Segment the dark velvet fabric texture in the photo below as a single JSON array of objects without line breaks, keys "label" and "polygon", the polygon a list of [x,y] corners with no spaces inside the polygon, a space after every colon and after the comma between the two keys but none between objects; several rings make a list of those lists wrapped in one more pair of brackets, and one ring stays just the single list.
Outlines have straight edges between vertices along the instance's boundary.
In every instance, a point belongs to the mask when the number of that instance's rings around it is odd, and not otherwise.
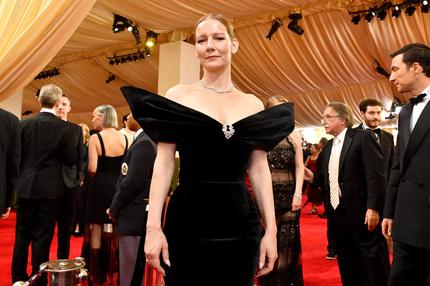
[{"label": "dark velvet fabric texture", "polygon": [[253,149],[270,150],[294,129],[293,104],[284,104],[262,111],[233,123],[234,133],[228,140],[222,130],[223,124],[202,113],[155,94],[133,87],[122,87],[123,91],[134,116],[154,142],[175,142],[180,156],[179,186],[174,192],[169,202],[164,229],[169,245],[170,260],[173,267],[166,267],[166,285],[224,285],[247,286],[252,285],[253,276],[258,266],[259,242],[261,237],[258,212],[244,181]]}]

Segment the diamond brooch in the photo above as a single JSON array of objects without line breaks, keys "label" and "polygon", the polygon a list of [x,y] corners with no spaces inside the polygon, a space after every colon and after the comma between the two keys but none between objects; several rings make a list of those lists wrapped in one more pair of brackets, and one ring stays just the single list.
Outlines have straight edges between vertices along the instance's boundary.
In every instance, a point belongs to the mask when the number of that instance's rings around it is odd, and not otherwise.
[{"label": "diamond brooch", "polygon": [[222,130],[226,139],[230,139],[233,135],[235,131],[232,124],[224,124],[222,128]]}]

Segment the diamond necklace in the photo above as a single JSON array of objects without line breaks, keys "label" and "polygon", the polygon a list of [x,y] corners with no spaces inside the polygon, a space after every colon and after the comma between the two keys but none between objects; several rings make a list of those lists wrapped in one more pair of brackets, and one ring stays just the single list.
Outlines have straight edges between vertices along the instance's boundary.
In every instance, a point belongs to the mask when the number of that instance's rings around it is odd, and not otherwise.
[{"label": "diamond necklace", "polygon": [[204,84],[202,80],[198,81],[201,83],[202,87],[206,89],[219,94],[228,93],[232,92],[234,88],[234,86],[235,85],[231,84],[230,88],[226,90],[218,88],[210,87]]}]

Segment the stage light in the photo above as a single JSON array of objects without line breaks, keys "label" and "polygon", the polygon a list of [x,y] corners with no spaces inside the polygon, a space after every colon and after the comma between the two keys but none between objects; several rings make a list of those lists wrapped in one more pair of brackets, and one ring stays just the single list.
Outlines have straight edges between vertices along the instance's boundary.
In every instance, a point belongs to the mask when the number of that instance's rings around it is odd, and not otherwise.
[{"label": "stage light", "polygon": [[54,77],[60,75],[59,69],[58,68],[54,68],[52,69],[43,71],[38,74],[34,79],[36,80],[48,78]]},{"label": "stage light", "polygon": [[399,17],[401,13],[401,9],[400,9],[399,5],[395,5],[393,8],[392,12],[392,16],[393,18],[397,18]]},{"label": "stage light", "polygon": [[152,51],[148,48],[146,48],[145,51],[145,55],[146,57],[150,57],[151,55],[150,51],[151,52]]},{"label": "stage light", "polygon": [[266,36],[270,41],[272,37],[275,33],[276,33],[283,24],[282,22],[279,18],[275,18],[272,22],[272,25],[269,32]]},{"label": "stage light", "polygon": [[146,39],[145,46],[149,48],[152,48],[157,42],[157,40],[158,34],[152,31],[147,31],[146,35]]},{"label": "stage light", "polygon": [[358,13],[358,15],[353,16],[351,21],[352,21],[353,24],[358,25],[361,19],[361,17]]},{"label": "stage light", "polygon": [[371,22],[371,21],[373,18],[374,16],[375,18],[376,14],[374,10],[369,10],[367,14],[364,17],[367,22]]},{"label": "stage light", "polygon": [[116,79],[116,76],[114,74],[110,74],[108,78],[107,78],[105,82],[108,84],[112,81]]},{"label": "stage light", "polygon": [[292,13],[290,14],[289,15],[289,19],[291,19],[291,21],[288,25],[288,29],[299,35],[301,35],[304,33],[304,29],[299,26],[298,23],[299,20],[303,18],[302,17],[301,13]]},{"label": "stage light", "polygon": [[124,17],[120,16],[121,15],[114,14],[114,19],[113,23],[112,30],[114,33],[118,33],[123,31],[127,29],[129,31],[131,31],[133,26],[133,25],[132,21],[129,20]]},{"label": "stage light", "polygon": [[135,53],[134,53],[117,56],[107,58],[109,63],[109,64],[114,65],[124,64],[130,62],[134,62],[142,60],[146,59],[145,58],[145,51],[139,51]]},{"label": "stage light", "polygon": [[377,13],[377,18],[382,21],[383,20],[384,20],[387,14],[388,13],[384,10],[382,10]]},{"label": "stage light", "polygon": [[423,0],[425,1],[422,1],[421,12],[424,13],[428,13],[429,11],[429,2],[427,0]]},{"label": "stage light", "polygon": [[373,67],[375,70],[377,72],[382,75],[388,79],[390,77],[390,73],[385,70],[376,59],[374,59],[373,66]]},{"label": "stage light", "polygon": [[416,9],[415,6],[410,6],[406,8],[405,13],[406,15],[411,16],[413,15]]}]

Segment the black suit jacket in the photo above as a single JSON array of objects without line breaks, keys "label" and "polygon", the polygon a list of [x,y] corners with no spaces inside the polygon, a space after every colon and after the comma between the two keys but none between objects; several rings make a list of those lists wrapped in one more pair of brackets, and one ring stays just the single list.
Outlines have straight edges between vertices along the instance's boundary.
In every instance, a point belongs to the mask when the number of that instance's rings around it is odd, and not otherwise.
[{"label": "black suit jacket", "polygon": [[77,188],[79,185],[81,180],[83,180],[85,164],[83,158],[84,154],[82,130],[80,126],[70,122],[66,122],[67,126],[70,130],[71,138],[70,136],[69,140],[73,141],[76,149],[77,159],[76,163],[71,166],[69,166],[62,164],[63,179],[66,187],[70,189]]},{"label": "black suit jacket", "polygon": [[414,246],[430,249],[430,177],[429,173],[430,151],[430,104],[427,104],[419,118],[411,134],[410,131],[410,119],[413,107],[411,104],[407,104],[402,109],[399,115],[398,133],[392,169],[390,174],[389,185],[384,211],[384,217],[394,219],[392,235],[394,240]]},{"label": "black suit jacket", "polygon": [[121,173],[117,181],[116,189],[116,193],[111,204],[110,209],[113,216],[117,217],[118,227],[118,233],[125,235],[140,236],[146,223],[146,215],[147,217],[146,207],[148,202],[150,185],[151,181],[153,166],[156,155],[156,146],[152,140],[142,131],[136,139],[127,152],[124,159],[121,169]]},{"label": "black suit jacket", "polygon": [[[381,129],[379,144],[381,148],[381,150],[383,154],[383,165],[384,163],[383,169],[384,169],[387,182],[388,184],[388,180],[394,154],[394,142],[393,135],[390,133]],[[363,124],[361,124],[355,128],[359,129],[363,129],[364,131],[364,127]]]},{"label": "black suit jacket", "polygon": [[[372,209],[377,210],[381,215],[383,209],[386,186],[383,168],[383,159],[381,149],[374,137],[374,135],[367,131],[355,129],[348,129],[345,137],[340,156],[338,181],[342,196],[341,201],[345,209],[346,216],[345,219],[350,226],[353,234],[358,241],[362,237],[364,232],[367,233],[367,227],[364,223],[367,209]],[[320,168],[317,174],[317,181],[324,189],[326,204],[328,205],[327,214],[329,218],[335,213],[330,203],[329,172],[329,162],[333,141],[331,138],[326,144],[320,154],[321,160]],[[377,229],[375,232],[381,231]]]},{"label": "black suit jacket", "polygon": [[12,194],[15,189],[17,180],[19,173],[20,151],[20,136],[18,119],[16,116],[9,112],[0,108],[0,185],[0,214],[4,208],[10,207]]},{"label": "black suit jacket", "polygon": [[17,197],[27,199],[57,199],[61,197],[64,191],[64,184],[62,174],[62,163],[70,166],[76,163],[77,157],[76,147],[73,140],[66,122],[56,117],[53,113],[42,112],[37,115],[28,119],[25,119],[20,122],[21,130],[21,159],[20,174],[17,185]]}]

